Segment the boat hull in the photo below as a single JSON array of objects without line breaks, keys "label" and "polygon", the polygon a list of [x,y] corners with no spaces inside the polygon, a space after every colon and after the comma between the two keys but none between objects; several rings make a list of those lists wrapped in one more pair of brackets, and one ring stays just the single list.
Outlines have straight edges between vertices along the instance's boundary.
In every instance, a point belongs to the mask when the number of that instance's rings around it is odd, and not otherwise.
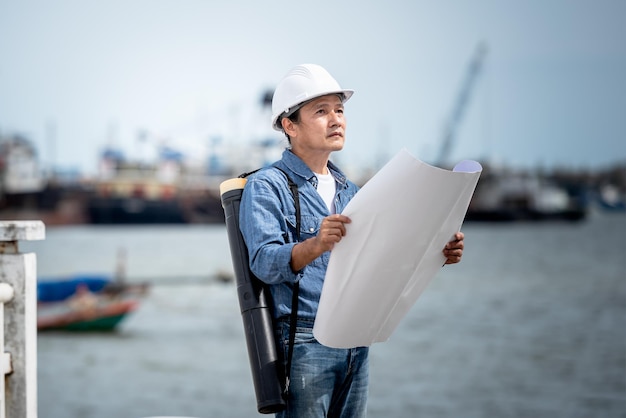
[{"label": "boat hull", "polygon": [[128,300],[130,301],[114,301],[102,306],[80,309],[74,309],[70,308],[65,312],[47,315],[38,316],[37,326],[39,331],[59,330],[72,331],[113,331],[126,316],[138,307],[138,301]]}]

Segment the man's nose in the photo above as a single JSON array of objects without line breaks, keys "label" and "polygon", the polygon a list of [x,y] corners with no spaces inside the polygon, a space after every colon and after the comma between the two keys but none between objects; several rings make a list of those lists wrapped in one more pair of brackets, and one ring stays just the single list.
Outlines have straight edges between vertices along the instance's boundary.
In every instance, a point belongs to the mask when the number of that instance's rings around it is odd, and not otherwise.
[{"label": "man's nose", "polygon": [[332,111],[334,112],[330,112],[330,124],[331,126],[335,126],[341,123],[341,118],[340,113]]}]

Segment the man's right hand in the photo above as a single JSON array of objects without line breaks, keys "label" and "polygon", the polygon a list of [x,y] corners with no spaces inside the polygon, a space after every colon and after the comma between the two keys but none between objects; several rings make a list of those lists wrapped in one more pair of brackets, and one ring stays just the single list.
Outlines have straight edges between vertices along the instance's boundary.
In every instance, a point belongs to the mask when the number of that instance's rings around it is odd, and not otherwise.
[{"label": "man's right hand", "polygon": [[293,271],[299,271],[326,251],[330,251],[334,248],[335,244],[341,240],[346,233],[345,224],[352,222],[347,216],[339,214],[333,214],[323,219],[321,223],[318,235],[295,245],[292,250],[291,257],[291,266]]}]

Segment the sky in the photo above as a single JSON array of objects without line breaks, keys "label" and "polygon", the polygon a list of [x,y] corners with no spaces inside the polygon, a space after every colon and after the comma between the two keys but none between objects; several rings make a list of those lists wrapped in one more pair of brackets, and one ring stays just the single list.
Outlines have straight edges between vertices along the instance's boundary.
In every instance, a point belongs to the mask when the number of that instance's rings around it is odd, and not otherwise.
[{"label": "sky", "polygon": [[364,1],[360,0],[301,2],[288,1],[134,0],[85,1],[81,0],[0,0],[0,135],[22,134],[35,143],[43,166],[95,173],[100,152],[108,146],[120,148],[130,159],[151,159],[158,145],[174,146],[190,158],[203,159],[215,144],[245,149],[251,142],[282,137],[270,128],[270,110],[261,106],[261,99],[295,64],[314,63],[324,66],[343,87],[357,91],[346,105],[347,131],[345,146],[335,159],[350,167],[377,167],[404,148],[425,162],[437,164],[445,132],[468,73],[468,65],[481,42],[488,48],[455,128],[446,162],[472,159],[521,168],[554,168],[595,169],[626,161],[626,0],[433,1],[411,0]]}]

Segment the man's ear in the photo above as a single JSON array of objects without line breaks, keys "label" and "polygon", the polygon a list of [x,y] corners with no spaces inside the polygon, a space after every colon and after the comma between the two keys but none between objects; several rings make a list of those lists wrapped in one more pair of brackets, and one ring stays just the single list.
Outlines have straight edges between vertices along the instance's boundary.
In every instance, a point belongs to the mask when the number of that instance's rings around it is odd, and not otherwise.
[{"label": "man's ear", "polygon": [[292,137],[295,132],[295,125],[293,121],[286,117],[285,117],[281,119],[281,124],[284,131],[289,137]]}]

